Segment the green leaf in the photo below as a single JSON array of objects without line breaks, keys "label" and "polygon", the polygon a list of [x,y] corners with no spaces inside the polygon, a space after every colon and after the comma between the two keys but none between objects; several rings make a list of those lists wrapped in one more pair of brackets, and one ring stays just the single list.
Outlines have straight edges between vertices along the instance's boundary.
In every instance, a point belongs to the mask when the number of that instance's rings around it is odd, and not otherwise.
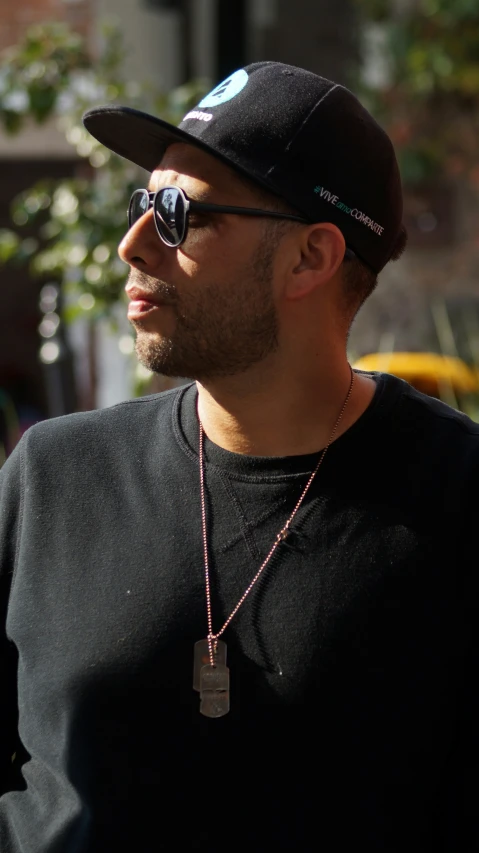
[{"label": "green leaf", "polygon": [[59,91],[59,87],[47,87],[40,85],[33,85],[28,89],[30,108],[31,112],[35,120],[39,123],[43,123],[52,113],[58,97]]},{"label": "green leaf", "polygon": [[18,250],[20,239],[16,233],[7,229],[0,229],[0,263],[5,264],[13,258]]}]

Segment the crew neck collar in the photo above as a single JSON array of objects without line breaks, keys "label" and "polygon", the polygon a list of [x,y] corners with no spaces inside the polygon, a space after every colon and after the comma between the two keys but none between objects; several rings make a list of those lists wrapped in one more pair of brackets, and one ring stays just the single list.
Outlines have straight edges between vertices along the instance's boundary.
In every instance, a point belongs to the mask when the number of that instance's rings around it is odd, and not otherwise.
[{"label": "crew neck collar", "polygon": [[[323,448],[314,453],[280,457],[276,456],[255,456],[231,452],[205,438],[204,451],[208,465],[216,467],[231,475],[246,476],[264,475],[283,476],[305,473],[313,469]],[[403,392],[405,383],[389,374],[354,371],[372,378],[376,383],[375,393],[368,407],[352,425],[337,439],[333,442],[328,450],[328,458],[334,456],[344,450],[371,427],[371,421],[376,422],[390,412]],[[183,451],[192,458],[198,460],[198,445],[197,388],[194,382],[179,390],[173,409],[173,428],[176,439]]]}]

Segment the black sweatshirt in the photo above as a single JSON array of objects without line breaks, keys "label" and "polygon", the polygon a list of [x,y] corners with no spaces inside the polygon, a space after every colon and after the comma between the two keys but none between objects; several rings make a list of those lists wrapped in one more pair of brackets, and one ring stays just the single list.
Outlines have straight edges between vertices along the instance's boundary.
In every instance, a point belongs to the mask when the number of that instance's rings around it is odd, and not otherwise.
[{"label": "black sweatshirt", "polygon": [[[359,848],[372,853],[470,853],[479,851],[478,563],[479,425],[394,378],[377,374],[377,393],[365,414],[332,445],[285,542],[226,631],[231,682],[231,712],[219,720],[202,717],[192,683],[193,645],[207,634],[194,385],[96,411],[45,421],[30,429],[0,472],[0,853],[156,853],[160,851],[353,851]],[[293,508],[318,457],[258,458],[234,454],[205,442],[209,549],[212,581],[213,631],[218,631],[251,580]]]}]

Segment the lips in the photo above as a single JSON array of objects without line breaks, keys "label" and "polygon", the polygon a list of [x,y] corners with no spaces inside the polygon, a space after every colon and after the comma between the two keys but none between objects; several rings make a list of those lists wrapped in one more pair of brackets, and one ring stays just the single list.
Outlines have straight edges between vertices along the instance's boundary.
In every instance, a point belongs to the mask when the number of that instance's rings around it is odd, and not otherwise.
[{"label": "lips", "polygon": [[143,316],[148,312],[156,310],[165,305],[165,303],[152,295],[151,293],[136,286],[128,287],[127,285],[126,291],[130,301],[128,309],[128,318],[131,319],[136,317]]},{"label": "lips", "polygon": [[147,302],[155,304],[160,304],[161,300],[154,296],[151,292],[147,290],[134,285],[128,285],[125,289],[130,301],[135,301]]},{"label": "lips", "polygon": [[149,302],[142,300],[134,300],[130,302],[127,313],[129,319],[137,318],[146,314],[154,310],[158,310],[159,306],[157,304]]}]

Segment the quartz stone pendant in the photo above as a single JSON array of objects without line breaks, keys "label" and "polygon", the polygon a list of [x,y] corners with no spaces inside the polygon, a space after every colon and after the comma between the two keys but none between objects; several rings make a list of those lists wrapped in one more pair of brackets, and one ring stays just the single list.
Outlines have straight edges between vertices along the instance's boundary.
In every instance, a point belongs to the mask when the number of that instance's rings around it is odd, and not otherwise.
[{"label": "quartz stone pendant", "polygon": [[[200,674],[203,666],[210,664],[210,656],[208,638],[195,643],[194,652],[193,690],[200,691]],[[214,664],[226,665],[226,660],[227,648],[225,643],[221,640],[217,640],[214,652]]]},{"label": "quartz stone pendant", "polygon": [[220,664],[212,666],[209,664],[202,667],[200,674],[200,713],[209,718],[217,718],[223,716],[228,713],[230,708],[229,693],[229,670],[227,666]]}]

